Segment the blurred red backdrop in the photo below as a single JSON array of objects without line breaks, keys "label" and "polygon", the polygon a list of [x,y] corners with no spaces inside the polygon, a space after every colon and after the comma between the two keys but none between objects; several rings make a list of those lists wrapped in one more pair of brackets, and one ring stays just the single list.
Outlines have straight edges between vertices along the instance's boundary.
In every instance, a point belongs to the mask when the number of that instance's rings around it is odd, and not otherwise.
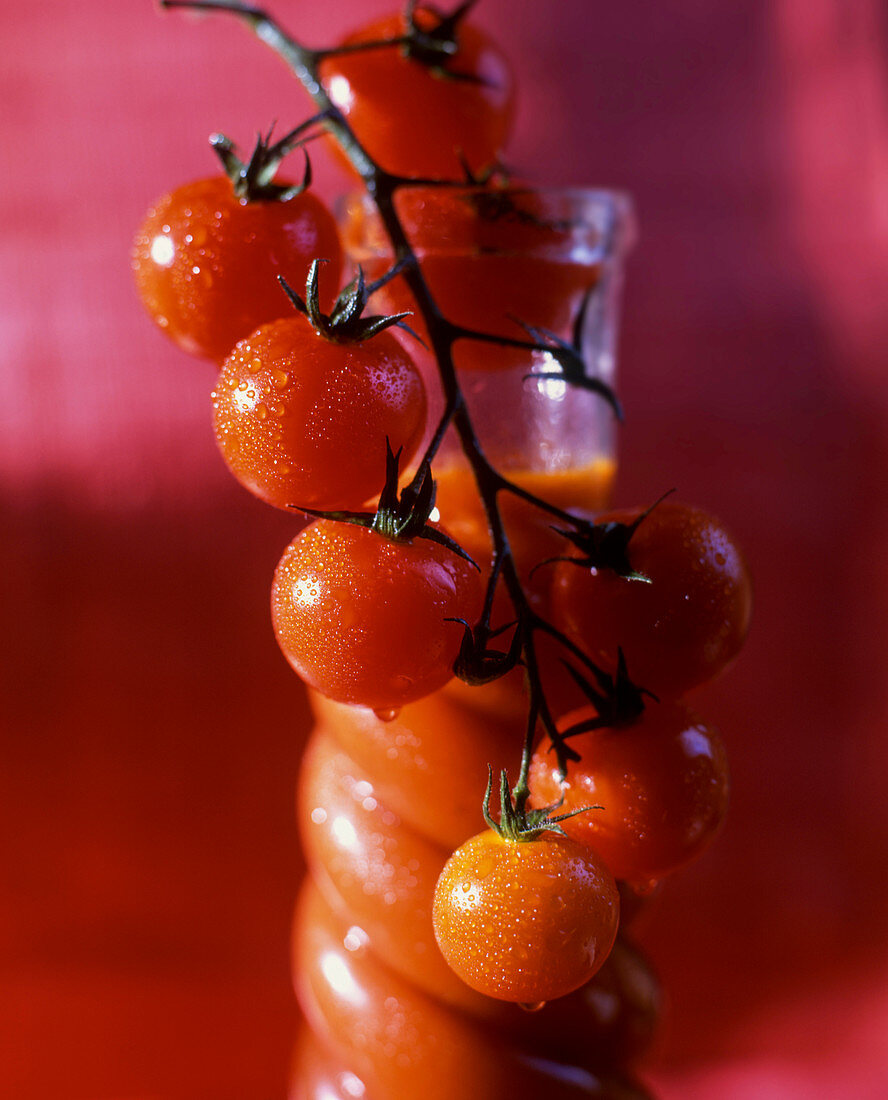
[{"label": "blurred red backdrop", "polygon": [[[275,118],[283,128],[307,114],[306,102],[281,65],[230,20],[161,16],[149,3],[45,2],[5,10],[0,193],[0,510],[0,588],[4,616],[0,764],[0,1096],[18,1100],[190,1100],[281,1097],[295,1016],[287,971],[287,932],[300,864],[291,823],[290,796],[308,720],[302,692],[277,653],[267,618],[267,583],[294,522],[246,498],[217,460],[208,417],[212,369],[175,351],[141,314],[128,278],[128,240],[150,200],[171,186],[213,171],[205,136],[220,128],[244,143]],[[670,1020],[650,1074],[665,1098],[877,1098],[888,1073],[888,813],[885,802],[888,514],[885,495],[888,334],[888,21],[878,0],[746,0],[733,6],[678,0],[619,5],[482,0],[477,14],[515,58],[523,93],[511,162],[540,181],[622,186],[636,195],[643,235],[630,267],[621,366],[626,407],[619,502],[650,501],[667,485],[722,516],[747,547],[757,581],[757,620],[742,663],[698,701],[728,737],[736,781],[731,821],[715,851],[668,887],[646,937],[672,996]],[[310,43],[322,44],[391,6],[386,0],[282,3],[273,10]],[[332,192],[342,180],[317,158],[320,190]]]}]

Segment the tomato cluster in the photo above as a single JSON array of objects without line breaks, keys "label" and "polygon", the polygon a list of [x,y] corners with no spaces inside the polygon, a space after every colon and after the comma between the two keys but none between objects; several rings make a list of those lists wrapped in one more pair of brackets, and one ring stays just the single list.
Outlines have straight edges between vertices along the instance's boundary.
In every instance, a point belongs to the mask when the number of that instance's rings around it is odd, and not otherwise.
[{"label": "tomato cluster", "polygon": [[[612,468],[525,477],[521,495],[493,494],[504,531],[493,541],[476,487],[462,468],[443,469],[438,523],[428,462],[417,457],[429,430],[427,388],[407,338],[392,331],[417,304],[402,272],[371,271],[391,316],[370,316],[363,271],[340,294],[343,249],[332,214],[306,187],[272,182],[284,145],[261,140],[246,166],[217,135],[228,175],[185,186],[157,201],[137,235],[132,259],[137,287],[153,320],[181,347],[220,367],[212,398],[216,441],[233,475],[262,502],[315,517],[289,544],[275,572],[271,598],[273,629],[285,657],[311,690],[318,723],[300,777],[298,820],[311,873],[294,926],[295,984],[314,1035],[300,1045],[293,1096],[451,1097],[470,1081],[477,1095],[644,1097],[627,1069],[649,1043],[660,1000],[655,979],[624,933],[644,892],[702,852],[723,822],[728,788],[726,756],[719,734],[690,710],[683,696],[719,673],[740,651],[750,616],[750,579],[738,547],[717,521],[693,507],[665,501],[648,510],[588,513],[605,502]],[[493,173],[513,115],[512,74],[495,45],[466,19],[471,1],[448,14],[408,2],[406,12],[353,32],[337,49],[299,53],[322,113],[364,179],[372,164],[374,194],[391,185],[402,269],[406,247],[435,306],[410,323],[438,350],[442,322],[490,337],[456,366],[525,374],[527,351],[513,340],[516,314],[545,349],[577,350],[566,340],[602,279],[602,250],[590,249],[532,188],[506,188]],[[522,665],[484,689],[454,686],[456,668],[468,681],[466,642],[512,621]],[[380,237],[377,259],[395,247],[381,208],[349,205],[345,245]],[[511,594],[484,588],[507,553]],[[492,769],[503,776],[500,821],[489,816]],[[474,186],[411,190],[402,184],[431,177]],[[477,833],[478,801],[486,780],[488,831]],[[526,495],[532,489],[558,505],[559,522]],[[524,740],[522,774],[512,792],[506,779]],[[529,690],[532,713],[549,719],[545,738],[526,717]],[[553,251],[571,243],[572,262],[549,262]]]}]

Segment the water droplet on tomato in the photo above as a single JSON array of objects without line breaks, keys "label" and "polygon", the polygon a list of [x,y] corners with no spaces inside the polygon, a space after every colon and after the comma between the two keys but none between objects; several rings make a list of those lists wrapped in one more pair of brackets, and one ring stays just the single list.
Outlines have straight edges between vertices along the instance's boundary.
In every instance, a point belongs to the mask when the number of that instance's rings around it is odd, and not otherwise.
[{"label": "water droplet on tomato", "polygon": [[289,374],[286,372],[275,368],[272,372],[274,383],[277,388],[282,389],[286,387],[289,381]]},{"label": "water droplet on tomato", "polygon": [[525,1011],[525,1012],[532,1013],[542,1010],[547,1002],[543,1001],[537,1001],[539,1002],[525,1003],[519,1002],[519,1007]]},{"label": "water droplet on tomato", "polygon": [[400,707],[393,707],[389,708],[384,708],[374,709],[375,716],[382,722],[390,722],[396,719],[400,713],[401,709]]}]

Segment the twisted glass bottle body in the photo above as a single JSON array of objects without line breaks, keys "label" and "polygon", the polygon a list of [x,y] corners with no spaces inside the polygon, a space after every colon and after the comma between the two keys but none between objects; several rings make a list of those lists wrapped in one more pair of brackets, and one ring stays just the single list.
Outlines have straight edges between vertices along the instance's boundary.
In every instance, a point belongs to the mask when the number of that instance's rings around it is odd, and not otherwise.
[{"label": "twisted glass bottle body", "polygon": [[[516,774],[524,733],[527,700],[519,671],[490,685],[474,689],[457,681],[396,714],[379,714],[312,696],[317,724],[301,770],[297,814],[309,871],[293,926],[294,980],[307,1024],[294,1064],[291,1100],[407,1100],[471,1094],[495,1100],[509,1096],[638,1098],[646,1094],[632,1079],[631,1067],[650,1041],[658,1008],[658,985],[646,962],[622,935],[606,965],[588,986],[533,1013],[474,993],[449,970],[435,943],[431,918],[434,884],[452,849],[483,827],[480,806],[489,766]],[[590,375],[613,382],[616,318],[623,257],[632,237],[631,210],[625,197],[602,192],[533,192],[505,189],[492,204],[489,189],[413,189],[398,194],[399,212],[435,301],[451,323],[520,340],[524,323],[539,344],[553,337],[579,344]],[[510,480],[563,508],[599,509],[607,502],[615,465],[611,414],[598,394],[568,384],[554,355],[467,338],[456,343],[454,357],[460,385],[487,459]],[[457,440],[448,434],[434,464],[441,523],[487,569],[492,551],[482,503]],[[503,492],[498,499],[515,561],[523,580],[556,541],[544,513]],[[354,199],[345,208],[344,235],[352,256],[372,280],[392,266],[384,235],[368,200]],[[400,311],[414,304],[397,276],[379,292],[381,308]],[[429,354],[418,353],[431,393],[436,389],[435,363]],[[554,707],[564,686],[554,673],[548,683]],[[493,626],[511,612],[505,600],[494,606]],[[410,322],[424,336],[423,317]]]}]

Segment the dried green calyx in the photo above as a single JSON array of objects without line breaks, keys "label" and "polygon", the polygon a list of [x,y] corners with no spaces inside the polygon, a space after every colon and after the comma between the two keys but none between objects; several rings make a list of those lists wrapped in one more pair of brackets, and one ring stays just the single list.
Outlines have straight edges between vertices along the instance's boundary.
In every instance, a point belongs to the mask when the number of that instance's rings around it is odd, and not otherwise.
[{"label": "dried green calyx", "polygon": [[417,20],[417,0],[407,0],[404,14],[406,33],[401,49],[406,56],[421,63],[443,78],[474,83],[485,83],[475,74],[464,73],[447,65],[458,54],[459,48],[457,36],[459,25],[478,0],[465,0],[451,13],[446,15],[430,7],[422,7],[424,12],[432,16],[432,20]]},{"label": "dried green calyx", "polygon": [[610,571],[627,580],[650,583],[650,579],[632,566],[629,554],[631,539],[641,525],[659,504],[676,490],[671,489],[641,513],[629,524],[613,521],[598,524],[586,523],[579,520],[573,530],[553,527],[556,532],[574,545],[581,553],[582,557],[557,557],[540,563],[535,569],[554,561],[573,563],[583,568]]},{"label": "dried green calyx", "polygon": [[311,165],[307,152],[304,148],[305,164],[303,180],[297,185],[275,183],[274,177],[285,157],[302,143],[303,124],[276,143],[271,143],[272,129],[265,136],[259,134],[249,159],[245,162],[239,157],[235,143],[222,133],[214,133],[209,137],[210,144],[222,163],[226,175],[231,183],[235,196],[244,204],[255,202],[285,202],[304,192],[311,185],[312,175]]},{"label": "dried green calyx", "polygon": [[424,460],[411,482],[399,493],[399,470],[401,450],[393,452],[387,439],[386,444],[386,478],[375,512],[321,511],[294,504],[289,506],[312,516],[364,527],[393,542],[404,542],[417,538],[432,541],[448,549],[471,564],[475,569],[479,568],[473,560],[454,540],[428,522],[435,505],[435,485],[429,464]]},{"label": "dried green calyx", "polygon": [[618,421],[623,422],[622,406],[613,389],[601,379],[586,373],[586,368],[582,353],[583,332],[590,302],[597,289],[597,283],[587,289],[574,323],[571,338],[568,342],[548,329],[529,325],[518,318],[513,318],[535,342],[545,348],[560,367],[560,371],[548,372],[535,371],[525,375],[525,380],[532,379],[550,381],[561,381],[568,385],[595,393],[602,397],[611,408]]},{"label": "dried green calyx", "polygon": [[533,841],[546,831],[566,835],[559,822],[592,810],[604,808],[598,805],[585,807],[560,815],[553,815],[563,802],[537,809],[526,809],[526,796],[516,799],[510,787],[507,773],[504,768],[500,774],[500,813],[498,821],[490,812],[490,802],[493,786],[492,768],[488,765],[488,779],[482,808],[486,824],[504,839],[519,842]]},{"label": "dried green calyx", "polygon": [[[455,676],[471,686],[480,686],[491,682],[507,674],[520,663],[524,635],[514,622],[491,632],[482,622],[473,629],[464,619],[450,619],[463,625],[464,633],[459,652],[453,668]],[[488,643],[494,638],[515,625],[511,642],[507,650],[491,649]]]},{"label": "dried green calyx", "polygon": [[577,723],[560,732],[560,737],[565,740],[596,729],[620,729],[634,724],[641,716],[645,709],[645,696],[655,701],[659,701],[656,695],[646,689],[635,684],[629,677],[623,652],[621,648],[618,652],[617,670],[612,674],[606,673],[590,662],[585,666],[591,673],[595,683],[568,662],[562,662],[573,679],[588,700],[596,708],[596,716]]},{"label": "dried green calyx", "polygon": [[362,269],[359,265],[356,277],[342,290],[329,314],[324,313],[320,307],[318,281],[321,259],[314,259],[311,264],[307,278],[305,299],[298,295],[282,276],[278,277],[280,284],[296,310],[306,316],[317,333],[332,342],[360,342],[368,339],[390,327],[397,326],[419,339],[404,322],[405,317],[410,316],[409,312],[390,315],[363,316],[369,298],[379,284],[366,284]]}]

